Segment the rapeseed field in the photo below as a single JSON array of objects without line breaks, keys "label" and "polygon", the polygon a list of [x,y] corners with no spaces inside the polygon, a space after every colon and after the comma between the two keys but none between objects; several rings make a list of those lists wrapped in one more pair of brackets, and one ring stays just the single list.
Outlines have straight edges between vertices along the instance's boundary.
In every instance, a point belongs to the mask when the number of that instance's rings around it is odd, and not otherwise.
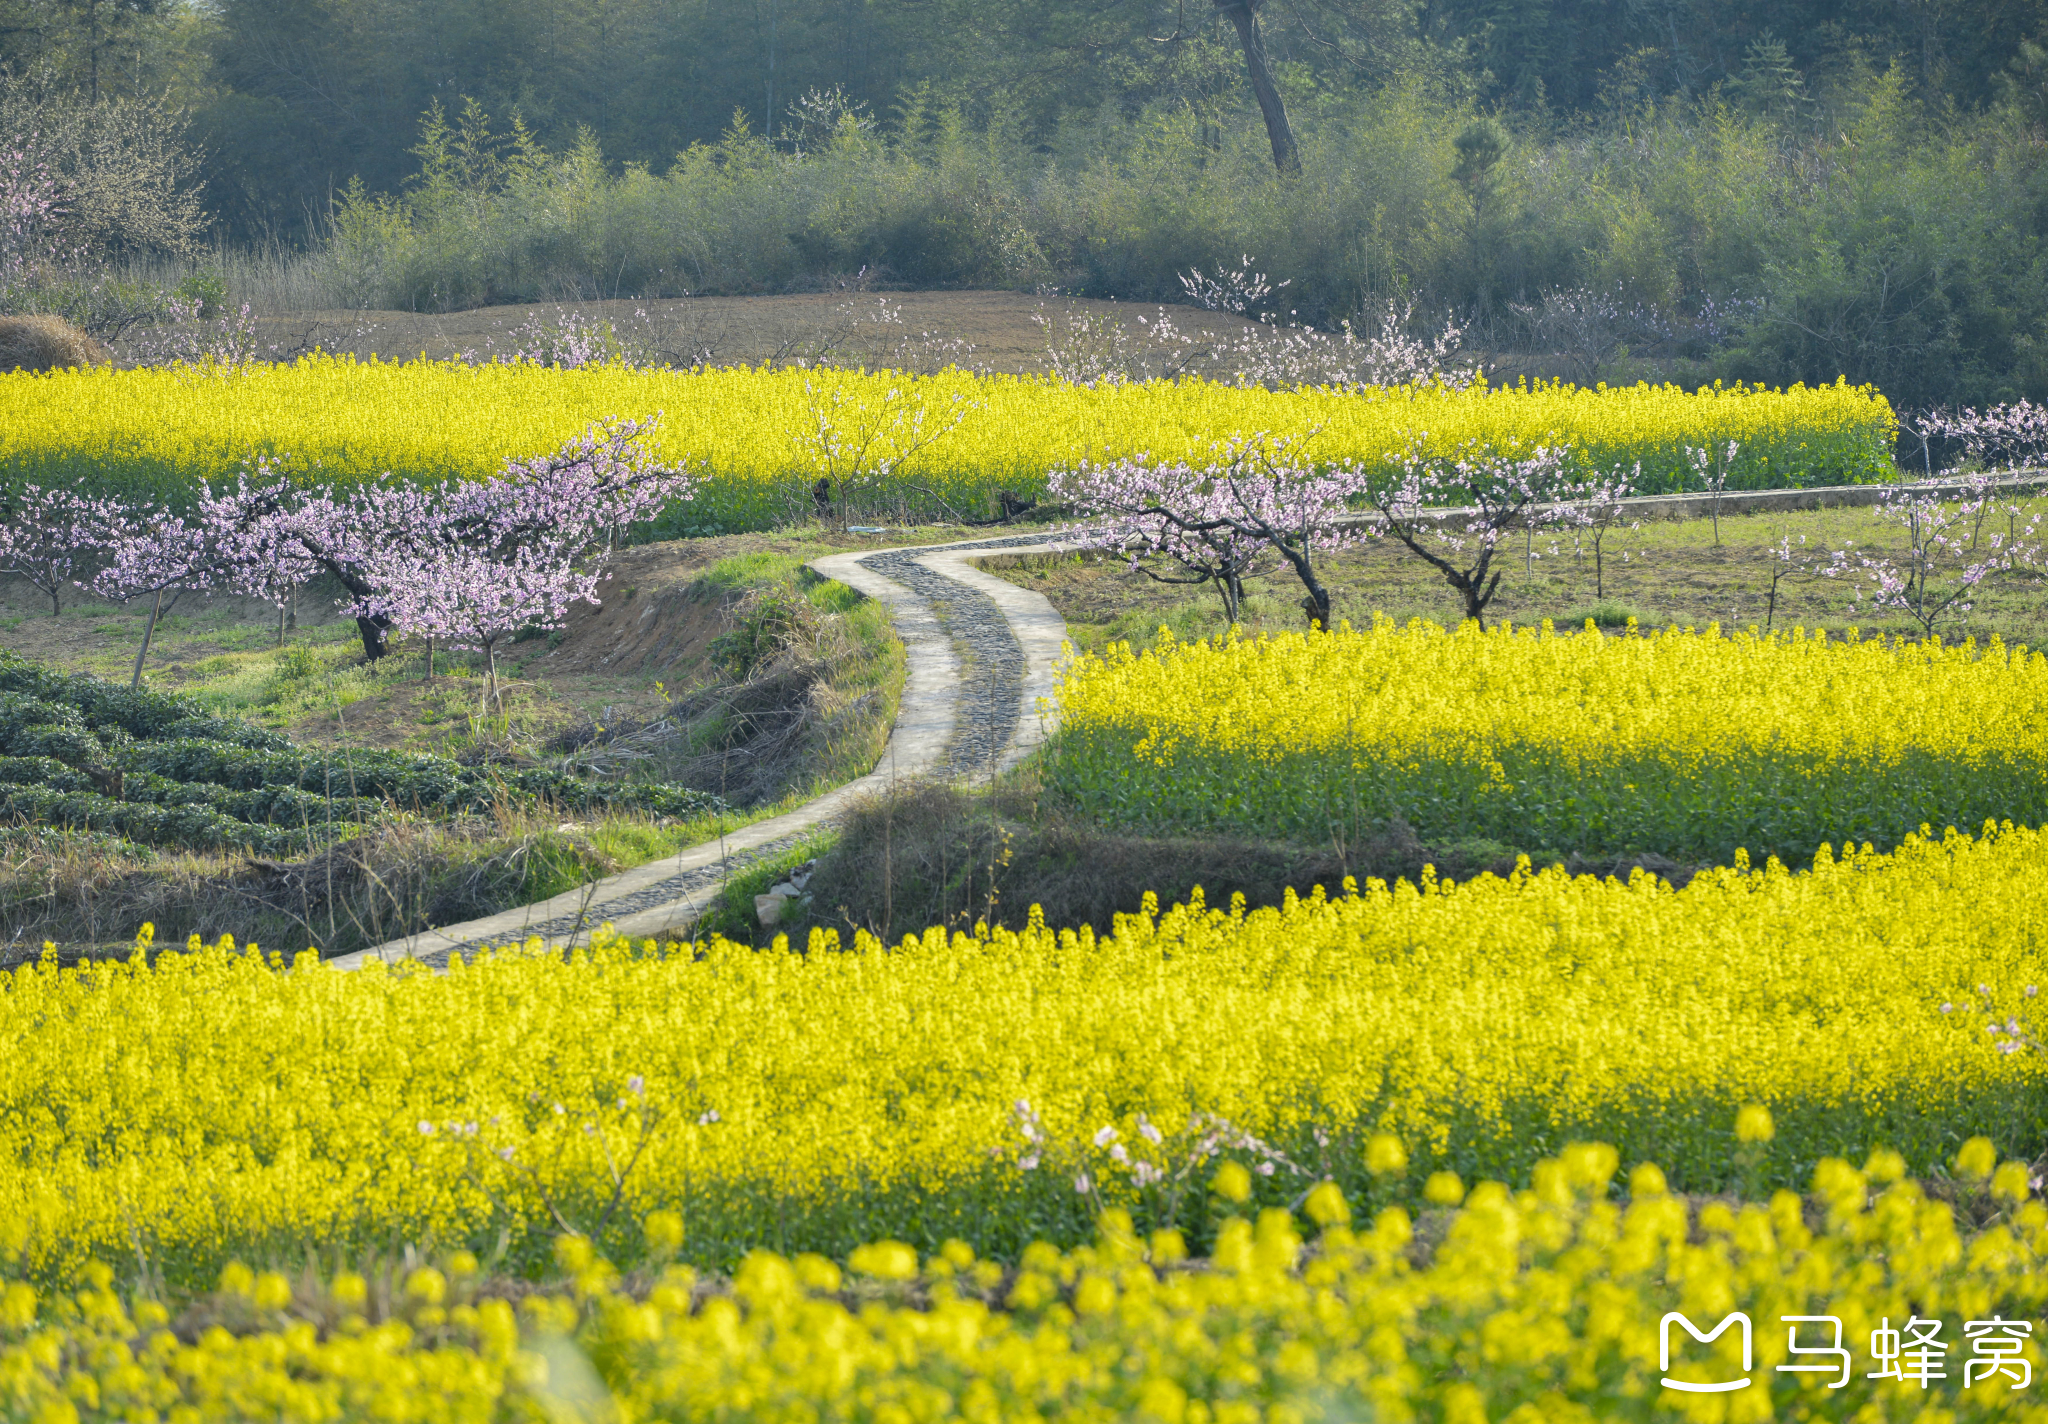
[{"label": "rapeseed field", "polygon": [[1000,489],[1035,497],[1052,469],[1081,460],[1143,454],[1205,458],[1216,440],[1259,432],[1303,438],[1314,461],[1381,464],[1416,439],[1445,454],[1471,441],[1500,451],[1567,441],[1586,470],[1641,464],[1640,492],[1680,489],[1688,476],[1686,447],[1739,447],[1725,477],[1727,489],[1853,483],[1888,477],[1896,419],[1874,388],[1578,388],[1565,386],[1268,391],[1194,380],[1085,387],[1034,377],[726,368],[681,372],[602,366],[563,370],[527,364],[390,363],[311,355],[294,363],[227,368],[85,369],[0,375],[0,469],[8,479],[181,504],[200,481],[228,481],[252,455],[288,456],[303,478],[346,485],[391,473],[410,480],[484,479],[510,458],[557,448],[598,418],[662,416],[650,446],[662,461],[702,471],[700,497],[671,518],[676,531],[759,529],[811,514],[810,484],[823,473],[849,485],[860,508],[887,520],[986,512]]},{"label": "rapeseed field", "polygon": [[2048,822],[2048,658],[2022,647],[1745,631],[1685,628],[1609,637],[1537,627],[1459,628],[1378,619],[1368,628],[1111,649],[1069,662],[1059,692],[1062,722],[1045,764],[1048,783],[1098,817],[1159,829],[1213,827],[1322,844],[1401,816],[1427,841],[1480,836],[1526,847],[1656,853],[1728,863],[1739,852],[1802,864],[1822,842],[1895,845],[1925,824],[1974,826],[1991,819]]}]

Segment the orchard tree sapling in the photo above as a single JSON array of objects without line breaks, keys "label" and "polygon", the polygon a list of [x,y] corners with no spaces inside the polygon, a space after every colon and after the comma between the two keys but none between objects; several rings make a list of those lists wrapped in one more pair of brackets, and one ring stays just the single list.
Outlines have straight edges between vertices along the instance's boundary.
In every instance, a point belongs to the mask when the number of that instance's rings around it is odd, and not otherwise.
[{"label": "orchard tree sapling", "polygon": [[194,523],[208,531],[216,556],[215,587],[262,600],[279,610],[279,643],[283,634],[283,611],[298,587],[321,570],[281,521],[251,516],[252,509],[266,508],[280,496],[276,480],[263,480],[271,472],[259,461],[257,471],[260,482],[252,489],[246,465],[232,493],[203,492],[196,503]]},{"label": "orchard tree sapling", "polygon": [[1858,604],[1867,594],[1871,608],[1908,617],[1931,639],[1946,624],[1962,629],[1973,611],[1978,589],[1991,577],[2038,563],[2041,551],[2039,513],[2022,523],[2018,506],[2012,506],[2008,531],[1983,534],[1984,515],[1999,502],[1989,476],[1977,476],[1965,481],[1962,498],[1943,498],[1945,491],[1899,487],[1889,490],[1876,512],[1881,520],[1896,526],[1907,545],[1903,561],[1882,553],[1859,553],[1852,542],[1831,552],[1829,564],[1820,571],[1828,577],[1857,579],[1862,585],[1851,594]]},{"label": "orchard tree sapling", "polygon": [[[1988,408],[1981,412],[1969,407],[1955,414],[1941,410],[1921,419],[1929,434],[1956,442],[1968,458],[1988,469],[2008,469],[2038,465],[2048,458],[2048,408],[2023,401]],[[1915,434],[1921,433],[1919,424],[1914,426]]]},{"label": "orchard tree sapling", "polygon": [[[1540,446],[1523,456],[1496,454],[1468,442],[1451,456],[1430,456],[1425,433],[1417,435],[1404,453],[1389,456],[1399,470],[1364,478],[1361,488],[1386,533],[1440,572],[1464,602],[1464,616],[1484,626],[1484,611],[1497,592],[1502,573],[1493,563],[1505,535],[1526,522],[1557,518],[1571,489],[1564,473],[1569,445]],[[1454,512],[1461,525],[1454,531],[1445,516]]]},{"label": "orchard tree sapling", "polygon": [[672,499],[691,497],[689,476],[654,470],[637,438],[649,425],[617,422],[591,431],[550,458],[510,462],[500,479],[462,485],[441,493],[431,509],[421,512],[410,543],[387,552],[372,568],[381,591],[362,602],[359,611],[453,647],[481,649],[488,662],[486,701],[503,707],[494,654],[502,641],[526,628],[559,628],[576,600],[597,604],[596,583],[616,537],[632,524],[650,517]]},{"label": "orchard tree sapling", "polygon": [[137,687],[156,626],[163,612],[166,592],[210,591],[221,578],[224,560],[213,530],[206,524],[190,522],[161,509],[133,510],[106,546],[107,562],[88,586],[103,596],[123,601],[144,595],[152,598],[152,604],[131,676],[131,689]]},{"label": "orchard tree sapling", "polygon": [[338,496],[330,490],[298,488],[268,462],[258,461],[259,484],[247,492],[235,526],[252,545],[296,549],[307,570],[326,571],[348,592],[366,657],[374,661],[386,655],[395,606],[416,607],[414,599],[393,597],[398,581],[416,589],[436,564],[494,558],[513,566],[522,550],[578,568],[595,568],[630,525],[646,520],[672,501],[693,498],[693,475],[656,467],[641,442],[658,420],[613,419],[595,424],[552,455],[508,461],[498,477],[427,490],[407,484],[375,485]]},{"label": "orchard tree sapling", "polygon": [[1320,468],[1305,459],[1302,448],[1316,437],[1313,429],[1303,437],[1276,437],[1263,433],[1231,439],[1214,448],[1223,458],[1211,468],[1227,495],[1217,512],[1223,526],[1250,540],[1261,540],[1291,568],[1306,592],[1302,606],[1311,623],[1328,630],[1332,625],[1332,600],[1315,569],[1318,543],[1326,550],[1356,541],[1360,536],[1345,530],[1340,522],[1350,511],[1350,501],[1359,480],[1350,466]]},{"label": "orchard tree sapling", "polygon": [[1156,462],[1146,456],[1056,473],[1053,493],[1088,519],[1103,521],[1089,532],[1100,545],[1118,547],[1140,559],[1146,552],[1164,554],[1191,576],[1183,582],[1216,582],[1233,622],[1242,600],[1241,580],[1266,551],[1291,567],[1306,592],[1302,607],[1313,623],[1331,626],[1331,599],[1316,570],[1317,552],[1353,540],[1340,524],[1358,477],[1348,468],[1320,470],[1302,457],[1300,448],[1310,436],[1294,440],[1262,434],[1217,443],[1210,463]]},{"label": "orchard tree sapling", "polygon": [[1778,540],[1767,547],[1766,554],[1769,561],[1770,581],[1767,597],[1767,613],[1764,630],[1767,634],[1773,631],[1776,607],[1785,585],[1810,582],[1814,578],[1827,575],[1833,565],[1824,555],[1809,545],[1807,535],[1801,533],[1795,538],[1789,529],[1780,528]]},{"label": "orchard tree sapling", "polygon": [[566,620],[571,603],[582,600],[596,605],[597,570],[577,571],[561,546],[516,546],[508,552],[466,547],[458,540],[451,540],[420,555],[395,556],[381,571],[385,588],[368,605],[398,626],[455,648],[474,648],[485,653],[487,673],[483,704],[503,707],[495,656],[499,645],[525,628],[557,628]]},{"label": "orchard tree sapling", "polygon": [[19,576],[52,600],[52,617],[61,615],[61,589],[82,582],[77,576],[81,560],[89,560],[92,551],[110,546],[133,517],[112,500],[90,500],[69,491],[27,484],[11,495],[0,495],[5,508],[4,521],[0,521],[0,571]]},{"label": "orchard tree sapling", "polygon": [[[1416,304],[1390,301],[1370,312],[1360,312],[1357,326],[1347,317],[1336,336],[1292,320],[1282,325],[1266,315],[1223,336],[1199,338],[1182,331],[1162,306],[1156,319],[1138,318],[1151,346],[1159,355],[1155,373],[1172,379],[1206,363],[1210,379],[1244,388],[1291,389],[1319,388],[1349,392],[1432,386],[1452,391],[1465,389],[1481,379],[1484,368],[1477,362],[1456,360],[1465,330],[1451,317],[1426,340],[1412,333]],[[1218,283],[1196,270],[1182,276],[1183,285]],[[1223,273],[1228,280],[1264,282],[1259,273]],[[1137,377],[1136,361],[1120,351],[1127,379]],[[1055,358],[1055,374],[1063,374]]]},{"label": "orchard tree sapling", "polygon": [[275,360],[280,350],[274,342],[266,349],[259,338],[257,318],[250,303],[241,303],[237,311],[205,314],[200,300],[171,296],[166,302],[161,326],[138,335],[131,344],[130,357],[138,365],[153,367],[184,366],[223,372],[248,365],[267,355]]},{"label": "orchard tree sapling", "polygon": [[[1244,578],[1259,571],[1268,547],[1263,539],[1247,537],[1233,527],[1214,520],[1217,487],[1209,472],[1182,462],[1154,462],[1142,456],[1132,460],[1090,464],[1053,472],[1051,497],[1072,507],[1087,523],[1076,532],[1079,546],[1114,550],[1128,557],[1130,568],[1166,585],[1215,586],[1227,620],[1233,626],[1240,620]],[[1147,556],[1163,557],[1179,573],[1163,573],[1146,563]]]},{"label": "orchard tree sapling", "polygon": [[883,487],[897,471],[921,451],[956,429],[980,404],[955,391],[945,406],[937,408],[916,388],[892,386],[878,397],[859,394],[840,383],[821,390],[806,381],[807,421],[793,439],[799,454],[819,481],[838,491],[838,511],[841,528],[847,523],[854,501]]},{"label": "orchard tree sapling", "polygon": [[1701,491],[1707,493],[1715,546],[1719,547],[1721,542],[1718,527],[1718,515],[1727,482],[1739,449],[1739,442],[1730,440],[1725,447],[1712,446],[1701,448],[1686,447],[1685,456],[1692,472],[1693,480]]},{"label": "orchard tree sapling", "polygon": [[1640,528],[1640,521],[1623,521],[1628,499],[1633,495],[1641,468],[1638,461],[1627,473],[1619,469],[1578,481],[1567,482],[1561,489],[1562,500],[1558,506],[1559,516],[1573,532],[1574,540],[1590,543],[1595,561],[1596,599],[1604,599],[1604,540],[1616,527],[1625,527],[1631,530]]}]

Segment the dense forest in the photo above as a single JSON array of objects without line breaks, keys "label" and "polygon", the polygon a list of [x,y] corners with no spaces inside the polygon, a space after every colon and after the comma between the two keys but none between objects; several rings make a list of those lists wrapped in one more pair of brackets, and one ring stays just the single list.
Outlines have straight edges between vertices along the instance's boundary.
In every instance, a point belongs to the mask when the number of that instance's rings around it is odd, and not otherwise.
[{"label": "dense forest", "polygon": [[[2038,0],[1789,0],[1773,6],[1695,0],[705,0],[0,0],[0,61],[13,78],[12,126],[56,130],[43,110],[144,112],[177,129],[180,192],[198,195],[216,245],[263,245],[313,263],[333,305],[444,309],[498,301],[815,289],[856,274],[903,286],[1007,286],[1147,301],[1180,296],[1182,273],[1251,257],[1275,284],[1266,314],[1329,326],[1391,294],[1459,314],[1484,342],[1580,352],[1585,375],[1625,374],[1627,353],[1658,352],[1691,378],[1878,380],[1901,405],[2048,396],[2048,5]],[[111,231],[132,254],[165,242]]]}]

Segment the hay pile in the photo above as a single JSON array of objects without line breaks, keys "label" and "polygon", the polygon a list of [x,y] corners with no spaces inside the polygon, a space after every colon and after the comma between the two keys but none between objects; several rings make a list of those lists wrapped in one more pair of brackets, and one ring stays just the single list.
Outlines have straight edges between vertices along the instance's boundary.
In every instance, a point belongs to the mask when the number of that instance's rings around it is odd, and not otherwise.
[{"label": "hay pile", "polygon": [[19,370],[38,372],[57,368],[109,363],[113,357],[106,347],[59,317],[48,315],[0,316],[0,372]]}]

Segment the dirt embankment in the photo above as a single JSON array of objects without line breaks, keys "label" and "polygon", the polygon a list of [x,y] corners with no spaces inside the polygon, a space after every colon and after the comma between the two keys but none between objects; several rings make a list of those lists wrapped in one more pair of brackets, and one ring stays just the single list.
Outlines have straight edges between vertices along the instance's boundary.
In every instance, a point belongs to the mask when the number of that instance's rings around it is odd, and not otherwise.
[{"label": "dirt embankment", "polygon": [[690,595],[695,579],[721,558],[759,547],[758,537],[676,541],[621,550],[598,586],[599,604],[575,603],[552,649],[528,664],[528,674],[545,678],[623,676],[663,679],[673,685],[699,670],[712,640],[727,626],[720,601]]}]

